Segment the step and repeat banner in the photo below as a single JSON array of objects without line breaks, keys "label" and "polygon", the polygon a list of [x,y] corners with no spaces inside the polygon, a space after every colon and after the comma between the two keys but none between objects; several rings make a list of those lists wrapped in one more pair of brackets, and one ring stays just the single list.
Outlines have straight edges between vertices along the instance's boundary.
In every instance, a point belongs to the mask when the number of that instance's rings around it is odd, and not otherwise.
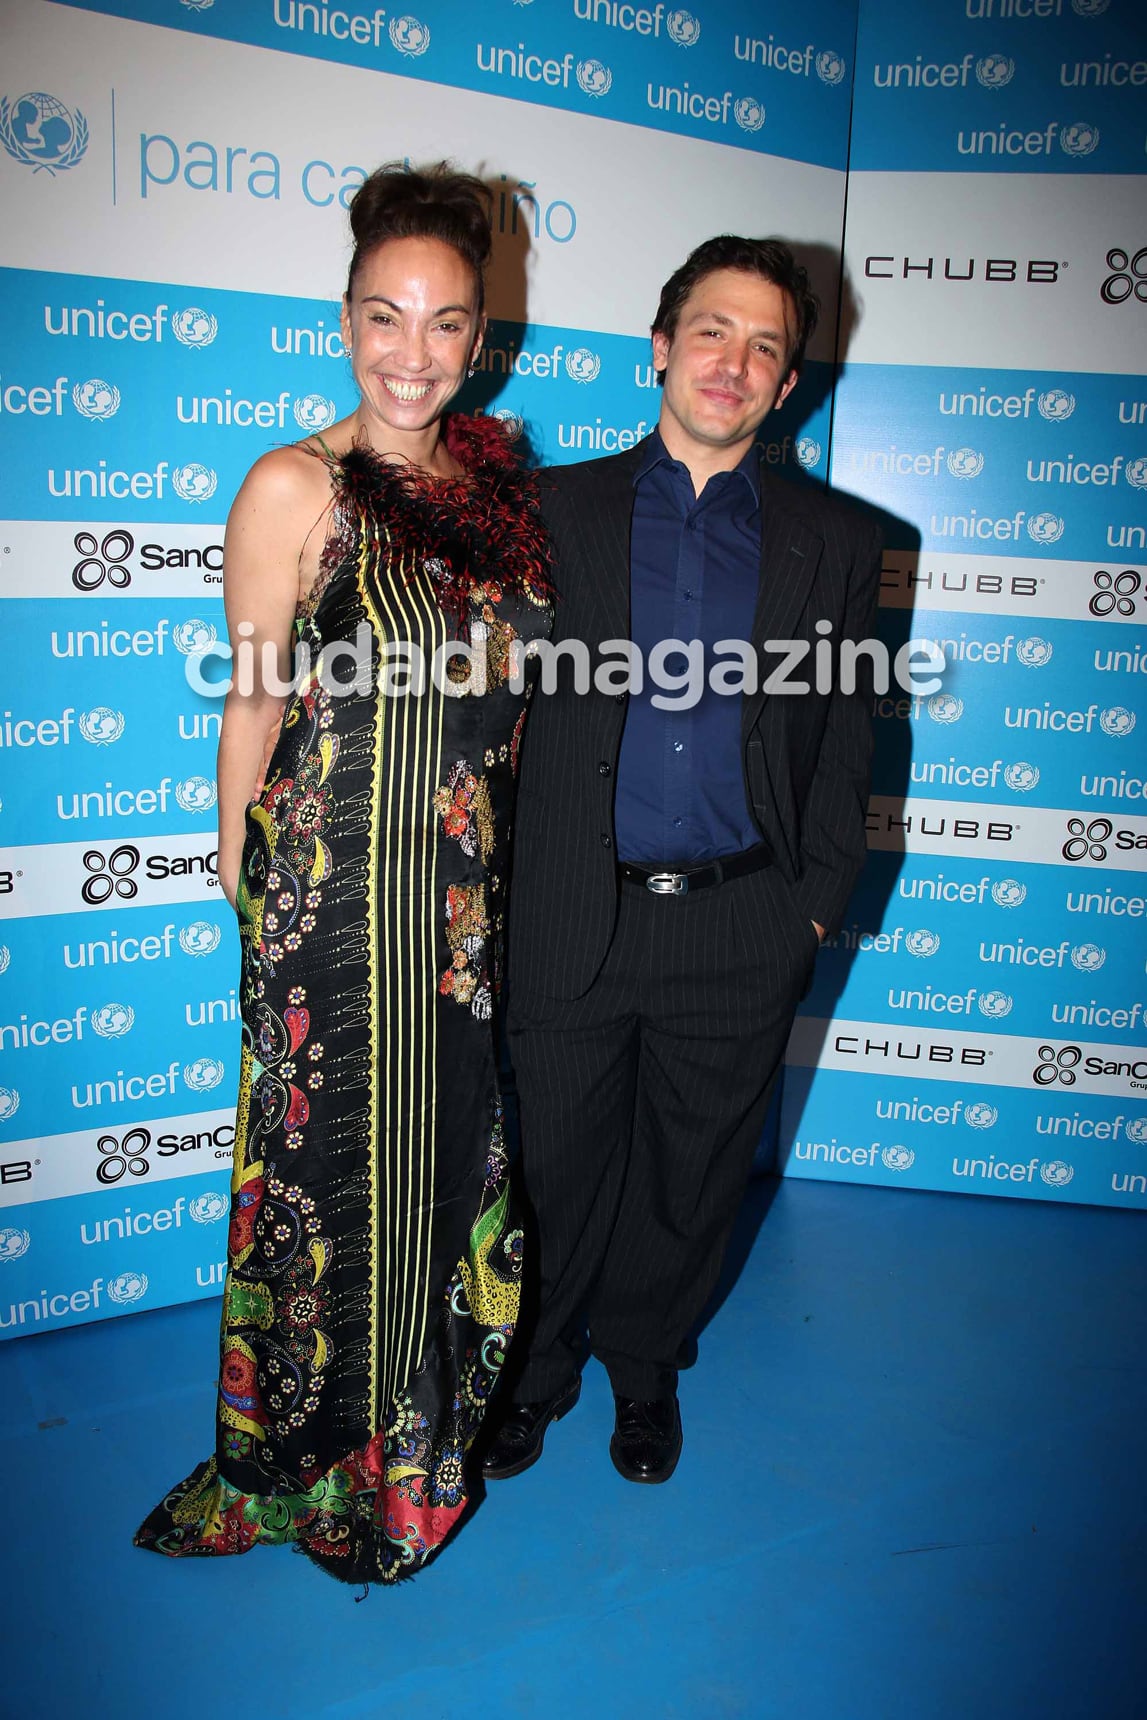
[{"label": "step and repeat banner", "polygon": [[855,0],[810,0],[795,26],[789,8],[756,0],[690,0],[689,8],[602,0],[418,0],[415,14],[295,0],[144,0],[91,7],[7,0],[0,112],[0,177],[7,208],[0,384],[0,612],[9,654],[0,736],[0,1332],[7,1337],[217,1293],[223,1276],[237,1058],[237,935],[216,881],[214,760],[220,721],[222,524],[245,470],[269,447],[324,428],[355,404],[337,322],[347,259],[346,201],[380,161],[452,159],[487,178],[496,192],[490,335],[463,404],[508,418],[529,458],[564,462],[631,446],[655,424],[659,405],[646,336],[662,283],[694,244],[718,230],[785,233],[807,257],[827,312],[805,379],[769,429],[770,463],[828,478],[835,328],[856,22]]},{"label": "step and repeat banner", "polygon": [[876,763],[869,817],[870,859],[844,928],[825,951],[790,1048],[780,1149],[788,1174],[1116,1205],[1147,1206],[1147,427],[1147,232],[1144,161],[1147,24],[1131,0],[862,0],[856,56],[845,262],[854,312],[844,323],[831,452],[831,482],[885,510],[888,530],[880,629],[891,645],[910,634],[940,641],[949,660],[941,691],[916,699],[891,686],[876,702]]}]

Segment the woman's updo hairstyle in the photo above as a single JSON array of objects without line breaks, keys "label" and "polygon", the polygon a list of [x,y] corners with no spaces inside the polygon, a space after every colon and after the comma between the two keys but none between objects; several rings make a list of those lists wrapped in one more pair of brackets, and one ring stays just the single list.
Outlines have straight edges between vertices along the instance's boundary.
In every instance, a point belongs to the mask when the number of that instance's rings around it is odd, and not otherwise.
[{"label": "woman's updo hairstyle", "polygon": [[356,273],[367,256],[379,245],[392,239],[415,238],[439,240],[453,248],[472,268],[477,284],[479,314],[484,306],[484,272],[492,250],[491,218],[492,194],[479,178],[453,170],[447,161],[423,170],[410,171],[397,162],[381,166],[364,181],[351,200],[349,211],[354,248],[348,276],[347,297],[351,296]]}]

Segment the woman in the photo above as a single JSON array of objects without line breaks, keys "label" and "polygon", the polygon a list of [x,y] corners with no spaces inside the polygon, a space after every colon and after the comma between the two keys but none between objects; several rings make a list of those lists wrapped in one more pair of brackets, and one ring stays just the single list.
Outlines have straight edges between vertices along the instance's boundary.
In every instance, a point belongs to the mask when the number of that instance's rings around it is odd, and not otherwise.
[{"label": "woman", "polygon": [[[355,245],[341,322],[361,402],[330,434],[268,453],[249,472],[227,523],[224,590],[237,674],[225,710],[219,757],[220,880],[241,921],[243,1033],[215,1457],[174,1489],[137,1532],[136,1544],[171,1555],[241,1553],[258,1542],[294,1542],[327,1571],[348,1581],[390,1581],[423,1565],[440,1546],[468,1503],[464,1466],[516,1319],[521,1236],[510,1220],[493,1039],[514,772],[527,697],[508,684],[510,645],[543,635],[549,624],[546,544],[530,479],[516,467],[497,421],[443,416],[484,339],[483,272],[491,247],[486,188],[441,166],[424,174],[381,168],[357,192],[350,210]],[[293,663],[298,674],[261,787],[260,767],[276,696],[261,670]]]}]

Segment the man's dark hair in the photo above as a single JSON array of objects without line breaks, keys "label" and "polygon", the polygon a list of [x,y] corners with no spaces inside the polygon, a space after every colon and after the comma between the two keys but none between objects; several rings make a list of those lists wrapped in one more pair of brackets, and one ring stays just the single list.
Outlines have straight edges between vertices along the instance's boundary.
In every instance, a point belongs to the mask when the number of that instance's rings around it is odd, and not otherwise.
[{"label": "man's dark hair", "polygon": [[787,244],[776,238],[753,239],[727,234],[710,238],[699,245],[665,283],[651,332],[664,334],[670,341],[675,335],[681,308],[692,290],[709,275],[720,270],[732,269],[754,274],[777,285],[785,295],[795,320],[795,329],[789,329],[790,313],[786,309],[786,332],[789,338],[785,372],[800,371],[808,341],[816,327],[820,307],[806,271]]}]

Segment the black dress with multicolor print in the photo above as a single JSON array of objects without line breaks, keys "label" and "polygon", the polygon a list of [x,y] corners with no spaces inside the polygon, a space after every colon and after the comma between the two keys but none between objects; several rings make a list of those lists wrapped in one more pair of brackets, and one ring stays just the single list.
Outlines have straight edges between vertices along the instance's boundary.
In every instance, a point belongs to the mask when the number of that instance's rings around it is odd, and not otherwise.
[{"label": "black dress with multicolor print", "polygon": [[170,1555],[240,1553],[260,1543],[294,1542],[327,1571],[348,1581],[391,1581],[421,1567],[441,1545],[467,1506],[466,1460],[516,1323],[522,1243],[510,1211],[494,1039],[516,756],[535,663],[521,647],[547,633],[551,619],[546,546],[532,479],[517,466],[497,420],[448,418],[445,439],[467,477],[442,481],[359,448],[330,462],[337,503],[320,578],[295,627],[304,673],[288,705],[261,797],[250,807],[239,889],[243,1032],[215,1456],[170,1492],[137,1532],[136,1544]]}]

